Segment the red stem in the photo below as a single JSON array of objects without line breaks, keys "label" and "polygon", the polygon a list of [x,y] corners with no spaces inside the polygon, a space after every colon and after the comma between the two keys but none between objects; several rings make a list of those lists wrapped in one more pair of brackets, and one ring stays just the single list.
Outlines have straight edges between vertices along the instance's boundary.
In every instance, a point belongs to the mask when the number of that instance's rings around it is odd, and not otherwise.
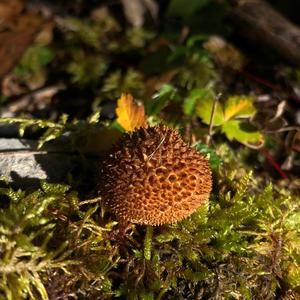
[{"label": "red stem", "polygon": [[[242,70],[238,72],[245,77],[246,77],[251,80],[269,88],[274,91],[280,91],[281,89],[280,87],[269,81],[260,77],[258,77],[244,70]],[[288,97],[293,100],[299,103],[300,103],[300,99],[297,95],[289,94]]]},{"label": "red stem", "polygon": [[279,164],[277,163],[269,152],[266,148],[262,148],[260,151],[271,164],[283,178],[287,179],[288,177],[285,173],[281,168]]}]

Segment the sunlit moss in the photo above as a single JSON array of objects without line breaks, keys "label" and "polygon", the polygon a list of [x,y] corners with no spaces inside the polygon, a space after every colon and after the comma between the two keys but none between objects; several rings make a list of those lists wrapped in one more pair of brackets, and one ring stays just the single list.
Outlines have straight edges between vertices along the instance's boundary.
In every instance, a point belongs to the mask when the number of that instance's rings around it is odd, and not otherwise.
[{"label": "sunlit moss", "polygon": [[[172,299],[192,299],[197,292],[208,298],[215,296],[216,291],[221,298],[239,297],[244,298],[263,296],[272,298],[279,293],[296,293],[292,290],[299,286],[299,200],[285,191],[275,192],[270,184],[262,189],[256,182],[251,173],[239,170],[230,178],[223,178],[223,172],[230,173],[230,165],[221,167],[216,179],[217,183],[209,204],[203,207],[181,223],[158,227],[146,232],[145,226],[131,226],[123,237],[118,237],[118,227],[112,214],[102,212],[100,198],[97,205],[94,200],[82,202],[71,188],[65,185],[42,183],[41,188],[31,193],[6,189],[1,189],[2,198],[0,223],[1,237],[0,291],[3,299],[50,299],[75,295],[89,299],[110,299],[114,296],[129,299],[162,299],[166,297]],[[80,212],[74,215],[74,209]]]}]

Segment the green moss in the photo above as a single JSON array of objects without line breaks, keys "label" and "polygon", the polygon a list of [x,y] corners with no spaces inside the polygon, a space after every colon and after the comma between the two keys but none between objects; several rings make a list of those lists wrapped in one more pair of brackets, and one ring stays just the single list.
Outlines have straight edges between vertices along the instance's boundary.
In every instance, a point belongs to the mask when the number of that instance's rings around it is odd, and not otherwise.
[{"label": "green moss", "polygon": [[81,202],[69,186],[43,183],[41,189],[29,194],[21,190],[1,189],[2,198],[0,223],[1,237],[1,272],[0,283],[1,295],[5,295],[5,299],[47,299],[74,294],[85,299],[110,299],[114,296],[129,299],[192,299],[197,292],[209,298],[218,296],[221,300],[234,298],[251,299],[261,296],[272,298],[279,294],[290,293],[300,285],[299,268],[300,259],[299,244],[299,199],[291,195],[286,191],[274,191],[270,183],[263,188],[255,180],[250,172],[239,169],[232,175],[224,179],[224,172],[230,173],[230,165],[220,166],[210,203],[199,210],[181,223],[148,229],[146,234],[143,226],[132,226],[121,240],[115,234],[118,230],[114,217],[102,210],[100,201],[100,206],[93,201]]}]

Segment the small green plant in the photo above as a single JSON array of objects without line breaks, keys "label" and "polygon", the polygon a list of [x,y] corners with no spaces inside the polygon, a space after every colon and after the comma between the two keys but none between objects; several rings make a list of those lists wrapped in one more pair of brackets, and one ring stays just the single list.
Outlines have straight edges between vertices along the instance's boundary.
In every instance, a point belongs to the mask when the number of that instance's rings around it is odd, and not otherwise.
[{"label": "small green plant", "polygon": [[220,130],[230,141],[235,140],[243,144],[262,145],[263,141],[263,136],[248,120],[255,115],[256,110],[253,104],[253,98],[249,96],[234,96],[227,98],[224,104],[223,104],[216,100],[216,98],[211,90],[207,89],[194,89],[189,94],[185,101],[183,106],[184,112],[188,115],[196,114],[204,124],[211,125],[214,130]]}]

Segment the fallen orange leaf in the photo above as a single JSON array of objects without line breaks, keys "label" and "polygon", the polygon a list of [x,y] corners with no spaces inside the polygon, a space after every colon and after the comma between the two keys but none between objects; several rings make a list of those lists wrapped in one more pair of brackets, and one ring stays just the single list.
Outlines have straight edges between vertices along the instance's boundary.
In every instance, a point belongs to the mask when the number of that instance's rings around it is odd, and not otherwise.
[{"label": "fallen orange leaf", "polygon": [[134,101],[133,97],[129,94],[122,94],[120,98],[118,99],[116,111],[117,117],[117,121],[126,131],[130,132],[141,127],[146,126],[146,119],[144,106],[142,104],[138,104]]}]

